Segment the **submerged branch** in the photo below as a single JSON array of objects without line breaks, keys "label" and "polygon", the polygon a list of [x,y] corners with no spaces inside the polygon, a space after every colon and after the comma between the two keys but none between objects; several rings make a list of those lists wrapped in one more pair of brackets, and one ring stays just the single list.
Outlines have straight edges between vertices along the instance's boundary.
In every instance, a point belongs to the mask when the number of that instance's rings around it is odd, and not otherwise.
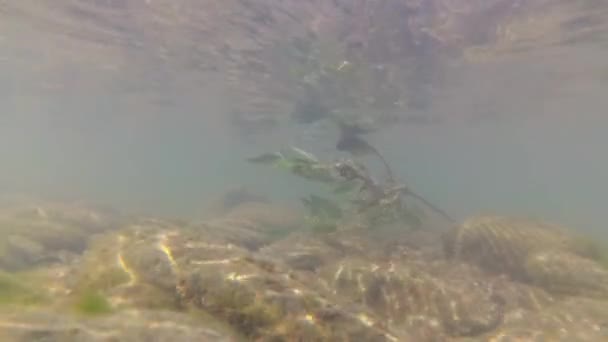
[{"label": "submerged branch", "polygon": [[416,199],[422,202],[427,206],[437,213],[442,216],[448,221],[451,223],[455,223],[457,222],[443,210],[431,203],[423,197],[409,189],[405,188],[401,190],[405,194],[415,198]]},{"label": "submerged branch", "polygon": [[[388,183],[379,183],[374,180],[365,166],[352,159],[345,159],[332,163],[326,163],[319,161],[314,155],[296,148],[292,148],[293,156],[281,153],[267,153],[248,160],[253,163],[274,165],[287,170],[303,178],[317,182],[338,184],[338,189],[347,185],[347,189],[352,188],[353,184],[359,183],[360,187],[356,198],[350,201],[357,213],[373,213],[378,208],[385,218],[411,216],[409,209],[404,206],[402,201],[404,196],[411,196],[451,223],[455,222],[446,212],[411,190],[404,185],[395,183],[389,164],[377,150],[362,139],[356,136],[343,136],[340,142],[342,147],[349,149],[353,146],[355,152],[363,150],[368,154],[372,153],[378,156],[386,167],[389,177]],[[305,200],[304,204],[312,211],[313,216],[321,216],[325,219],[338,219],[339,215],[335,215],[335,208],[330,208],[326,202],[314,196]],[[334,213],[327,217],[329,213]]]}]

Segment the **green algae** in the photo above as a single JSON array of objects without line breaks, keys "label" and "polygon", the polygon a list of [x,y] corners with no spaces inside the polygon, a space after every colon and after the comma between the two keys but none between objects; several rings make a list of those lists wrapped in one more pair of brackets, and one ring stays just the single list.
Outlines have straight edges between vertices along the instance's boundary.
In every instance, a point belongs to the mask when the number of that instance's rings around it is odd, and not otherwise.
[{"label": "green algae", "polygon": [[253,338],[259,336],[264,331],[271,328],[282,319],[283,314],[278,306],[264,301],[254,293],[243,288],[236,284],[223,284],[203,306],[202,309],[217,317],[221,317],[232,327],[239,333],[248,338]]},{"label": "green algae", "polygon": [[15,234],[32,239],[40,243],[44,246],[51,249],[62,249],[81,250],[86,247],[86,234],[81,228],[76,226],[38,219],[12,218],[10,219],[4,219],[0,220],[0,232],[3,236],[7,236],[11,234]]},{"label": "green algae", "polygon": [[590,244],[590,250],[591,258],[597,262],[605,268],[608,269],[608,244],[604,241],[595,241]]},{"label": "green algae", "polygon": [[580,255],[591,259],[603,266],[604,268],[608,269],[608,242],[600,238],[593,236],[584,236],[579,234],[575,237],[574,246],[574,251]]},{"label": "green algae", "polygon": [[108,290],[126,283],[130,280],[129,275],[121,269],[113,267],[102,267],[96,270],[85,270],[84,273],[79,280],[76,291],[80,292]]},{"label": "green algae", "polygon": [[216,316],[200,308],[193,306],[189,306],[182,311],[184,312],[201,324],[214,330],[219,331],[226,335],[230,336],[234,342],[246,342],[251,340],[247,338],[242,334],[236,331],[236,329],[227,322]]},{"label": "green algae", "polygon": [[80,294],[75,299],[73,309],[78,313],[86,315],[100,315],[107,314],[113,312],[112,307],[107,299],[104,295],[99,292],[93,291],[88,291]]},{"label": "green algae", "polygon": [[0,306],[23,306],[40,304],[44,302],[46,298],[44,295],[43,291],[31,286],[26,282],[19,278],[17,275],[1,271],[0,272]]},{"label": "green algae", "polygon": [[130,282],[132,277],[121,263],[120,245],[119,238],[113,234],[107,234],[95,237],[89,244],[89,249],[85,252],[76,273],[76,277],[75,292],[100,291],[105,291]]}]

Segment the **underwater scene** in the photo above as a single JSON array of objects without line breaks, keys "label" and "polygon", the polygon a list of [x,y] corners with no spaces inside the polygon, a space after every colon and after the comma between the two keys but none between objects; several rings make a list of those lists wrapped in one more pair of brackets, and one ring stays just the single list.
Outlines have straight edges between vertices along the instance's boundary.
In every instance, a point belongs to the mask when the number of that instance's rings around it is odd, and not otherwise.
[{"label": "underwater scene", "polygon": [[595,0],[0,0],[0,342],[11,342],[283,342],[549,342],[608,341],[608,181],[608,40],[608,1]]}]

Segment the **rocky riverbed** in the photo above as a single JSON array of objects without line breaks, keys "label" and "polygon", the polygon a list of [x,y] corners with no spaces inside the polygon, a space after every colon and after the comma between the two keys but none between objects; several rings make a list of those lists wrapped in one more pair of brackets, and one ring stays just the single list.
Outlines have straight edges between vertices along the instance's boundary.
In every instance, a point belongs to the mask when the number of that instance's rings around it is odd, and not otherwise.
[{"label": "rocky riverbed", "polygon": [[540,222],[491,216],[475,217],[450,230],[431,229],[419,230],[398,229],[378,231],[365,227],[326,233],[310,232],[303,228],[304,219],[299,211],[266,201],[240,202],[216,217],[194,222],[124,215],[112,210],[79,204],[53,203],[45,201],[2,201],[0,213],[0,341],[426,341],[598,341],[608,339],[608,273],[597,249],[565,230]]}]

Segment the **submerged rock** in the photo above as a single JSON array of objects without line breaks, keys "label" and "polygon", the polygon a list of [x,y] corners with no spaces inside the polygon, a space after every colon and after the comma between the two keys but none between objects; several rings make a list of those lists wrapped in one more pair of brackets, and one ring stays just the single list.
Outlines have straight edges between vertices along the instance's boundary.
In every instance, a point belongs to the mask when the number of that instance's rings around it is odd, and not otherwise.
[{"label": "submerged rock", "polygon": [[[93,237],[81,257],[20,276],[42,286],[44,298],[52,300],[22,311],[0,312],[0,338],[9,341],[24,341],[36,337],[54,340],[121,341],[189,340],[204,341],[402,341],[406,342],[461,341],[507,341],[514,338],[591,341],[602,340],[608,320],[607,302],[603,297],[603,269],[572,247],[562,236],[528,240],[515,233],[503,233],[495,228],[471,228],[446,240],[457,258],[446,258],[436,251],[441,245],[437,232],[425,234],[413,231],[350,230],[326,234],[308,233],[302,230],[274,233],[298,221],[281,217],[282,213],[262,210],[257,205],[235,209],[231,215],[197,224],[155,219],[138,219],[118,230],[108,231]],[[481,249],[487,262],[502,263],[504,270],[521,272],[528,276],[520,278],[489,272],[484,263],[475,262]],[[517,248],[525,258],[512,254],[508,248]],[[21,240],[24,250],[37,250]],[[596,293],[594,303],[583,298]],[[535,249],[538,245],[555,247],[550,249]],[[57,312],[56,317],[49,317],[50,311]],[[484,246],[495,239],[501,242]]]},{"label": "submerged rock", "polygon": [[327,266],[319,273],[327,283],[332,292],[339,296],[344,300],[360,304],[370,309],[389,326],[401,331],[406,331],[417,340],[424,341],[431,338],[468,337],[476,336],[492,331],[501,324],[504,314],[505,300],[488,282],[482,282],[478,274],[466,268],[451,270],[445,266],[441,276],[435,275],[423,268],[419,268],[419,264],[404,262],[398,259],[387,261],[346,258],[340,262]]},{"label": "submerged rock", "polygon": [[490,273],[504,273],[517,280],[538,285],[557,294],[585,295],[608,298],[608,270],[595,260],[592,259],[589,251],[584,249],[580,239],[576,237],[565,228],[540,221],[493,216],[480,216],[466,221],[460,226],[446,234],[445,247],[448,256],[458,260],[462,260],[479,266]]},{"label": "submerged rock", "polygon": [[176,303],[170,301],[174,296],[175,286],[177,282],[177,269],[168,245],[171,237],[176,236],[176,231],[179,227],[172,222],[159,220],[139,220],[119,231],[110,232],[95,238],[69,277],[69,286],[75,294],[99,291],[107,295],[112,303],[122,307],[142,307],[157,306],[162,303],[169,307]]},{"label": "submerged rock", "polygon": [[344,307],[339,301],[333,300],[331,295],[309,287],[294,274],[272,262],[248,257],[229,260],[206,260],[194,264],[179,284],[179,294],[184,305],[194,305],[225,321],[250,340],[273,341],[277,340],[348,341],[364,340],[369,341],[399,341],[397,335],[386,329],[374,314],[365,309],[352,304]]},{"label": "submerged rock", "polygon": [[545,251],[536,253],[527,260],[525,266],[526,272],[529,276],[532,282],[554,293],[569,295],[583,295],[608,299],[608,271],[604,267],[592,260],[581,257],[573,253],[568,253],[560,251]]},{"label": "submerged rock", "polygon": [[569,248],[569,237],[565,232],[557,227],[540,222],[496,216],[479,216],[467,220],[461,225],[446,235],[446,250],[451,257],[477,264],[489,271],[508,273],[514,277],[525,278],[524,264],[528,257],[540,250],[564,250]]},{"label": "submerged rock", "polygon": [[264,196],[257,194],[253,192],[245,186],[238,186],[228,190],[209,204],[204,212],[208,216],[214,217],[218,215],[223,215],[235,208],[248,203],[270,203],[270,200]]},{"label": "submerged rock", "polygon": [[550,341],[587,341],[591,342],[608,340],[608,302],[572,297],[545,307],[543,310],[528,310],[520,308],[509,311],[506,315],[502,326],[492,333],[487,335],[487,340],[500,342],[513,341],[529,341],[533,342]]},{"label": "submerged rock", "polygon": [[323,237],[315,236],[305,233],[297,233],[289,236],[263,248],[259,251],[261,255],[267,258],[272,258],[283,263],[291,270],[303,272],[315,272],[321,267],[329,263],[331,263],[344,257],[344,252],[337,248],[329,241]]},{"label": "submerged rock", "polygon": [[0,312],[0,340],[8,342],[53,341],[93,342],[124,341],[177,341],[223,342],[240,341],[225,329],[217,329],[212,325],[206,325],[199,320],[181,313],[162,311],[125,311],[103,317],[93,319],[61,314],[53,311],[38,309],[25,312]]},{"label": "submerged rock", "polygon": [[240,205],[227,212],[224,216],[211,220],[195,223],[188,228],[194,230],[203,232],[207,238],[211,238],[251,250],[256,250],[298,229],[303,224],[303,215],[299,212],[291,208],[269,203],[259,202],[249,202]]},{"label": "submerged rock", "polygon": [[118,227],[120,220],[120,216],[112,211],[90,208],[76,204],[70,204],[36,201],[30,202],[16,201],[18,202],[4,201],[0,207],[0,236],[6,237],[0,240],[0,268],[7,270],[21,270],[39,264],[60,261],[70,254],[78,254],[85,250],[88,239],[91,235]]}]

